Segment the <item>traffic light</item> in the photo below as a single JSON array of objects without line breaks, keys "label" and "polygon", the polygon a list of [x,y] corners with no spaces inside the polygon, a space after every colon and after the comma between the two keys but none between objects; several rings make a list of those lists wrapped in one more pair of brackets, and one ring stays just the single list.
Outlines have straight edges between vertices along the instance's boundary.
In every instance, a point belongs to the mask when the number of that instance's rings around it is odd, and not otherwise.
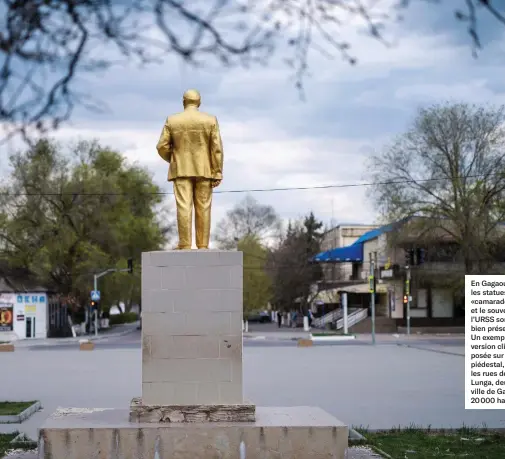
[{"label": "traffic light", "polygon": [[417,249],[417,265],[420,265],[424,263],[425,261],[425,249],[419,248],[421,249]]},{"label": "traffic light", "polygon": [[98,309],[98,301],[91,301],[90,305],[92,310]]},{"label": "traffic light", "polygon": [[131,274],[133,274],[133,260],[134,259],[130,258],[127,260],[128,264],[128,272]]},{"label": "traffic light", "polygon": [[412,249],[405,249],[405,264],[406,266],[410,266],[414,265],[414,250]]}]

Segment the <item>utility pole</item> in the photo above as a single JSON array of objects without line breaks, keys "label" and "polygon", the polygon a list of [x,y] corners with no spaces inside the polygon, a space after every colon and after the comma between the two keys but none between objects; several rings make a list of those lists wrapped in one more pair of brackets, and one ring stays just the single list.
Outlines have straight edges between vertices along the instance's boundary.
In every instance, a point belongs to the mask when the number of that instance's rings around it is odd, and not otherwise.
[{"label": "utility pole", "polygon": [[347,292],[341,292],[341,301],[343,312],[343,325],[344,335],[348,335],[348,317],[347,296]]},{"label": "utility pole", "polygon": [[[133,275],[133,259],[129,258],[127,262],[129,267],[126,269],[121,269],[111,268],[97,274],[94,274],[94,292],[98,291],[98,279],[110,273],[117,272],[127,272]],[[95,336],[99,335],[98,334],[98,308],[96,308],[95,315]],[[91,309],[90,307],[90,331],[91,329]]]},{"label": "utility pole", "polygon": [[372,253],[369,253],[370,270],[369,281],[369,288],[371,296],[370,297],[371,318],[372,324],[372,343],[375,344],[375,286],[375,261],[372,257]]},{"label": "utility pole", "polygon": [[411,275],[410,266],[406,266],[406,273],[405,290],[406,300],[407,300],[406,304],[407,304],[406,312],[407,318],[406,316],[407,322],[407,335],[410,335],[410,285]]}]

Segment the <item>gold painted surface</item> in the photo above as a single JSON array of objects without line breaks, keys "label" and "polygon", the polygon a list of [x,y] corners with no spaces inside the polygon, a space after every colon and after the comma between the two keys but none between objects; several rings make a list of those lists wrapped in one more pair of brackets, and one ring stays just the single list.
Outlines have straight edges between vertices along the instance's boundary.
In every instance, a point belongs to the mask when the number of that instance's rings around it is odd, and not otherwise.
[{"label": "gold painted surface", "polygon": [[170,116],[166,120],[156,148],[160,157],[169,163],[168,180],[173,182],[176,203],[179,240],[178,249],[191,249],[192,241],[192,214],[194,206],[195,212],[196,245],[200,249],[207,249],[209,244],[211,219],[212,189],[221,184],[223,168],[223,150],[218,121],[216,117],[199,111],[201,99],[197,90],[187,90],[183,97],[184,111]]}]

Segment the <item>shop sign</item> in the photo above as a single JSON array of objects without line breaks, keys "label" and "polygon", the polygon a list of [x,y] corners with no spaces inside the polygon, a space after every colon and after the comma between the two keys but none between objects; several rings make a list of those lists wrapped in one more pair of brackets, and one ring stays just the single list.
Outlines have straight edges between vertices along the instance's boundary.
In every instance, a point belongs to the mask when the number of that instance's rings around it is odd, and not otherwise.
[{"label": "shop sign", "polygon": [[35,314],[36,312],[36,306],[34,305],[25,305],[24,311],[25,309],[25,314]]}]

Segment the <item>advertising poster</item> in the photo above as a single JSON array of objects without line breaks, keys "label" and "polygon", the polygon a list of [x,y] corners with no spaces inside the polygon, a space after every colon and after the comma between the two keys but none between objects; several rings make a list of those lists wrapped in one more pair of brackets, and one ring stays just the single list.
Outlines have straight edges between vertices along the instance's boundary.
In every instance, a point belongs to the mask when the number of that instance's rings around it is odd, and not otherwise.
[{"label": "advertising poster", "polygon": [[13,330],[13,303],[0,303],[0,332],[11,331]]}]

